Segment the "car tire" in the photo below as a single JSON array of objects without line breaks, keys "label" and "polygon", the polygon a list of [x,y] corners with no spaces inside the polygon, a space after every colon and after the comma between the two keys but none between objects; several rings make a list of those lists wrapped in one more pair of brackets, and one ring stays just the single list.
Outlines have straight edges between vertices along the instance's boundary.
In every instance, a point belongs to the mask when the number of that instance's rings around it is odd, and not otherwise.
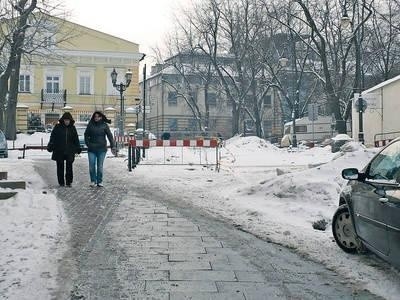
[{"label": "car tire", "polygon": [[333,217],[332,224],[332,229],[335,240],[339,247],[344,251],[348,253],[357,253],[358,249],[362,248],[361,242],[359,240],[355,232],[354,227],[348,206],[346,204],[342,204],[336,211]]}]

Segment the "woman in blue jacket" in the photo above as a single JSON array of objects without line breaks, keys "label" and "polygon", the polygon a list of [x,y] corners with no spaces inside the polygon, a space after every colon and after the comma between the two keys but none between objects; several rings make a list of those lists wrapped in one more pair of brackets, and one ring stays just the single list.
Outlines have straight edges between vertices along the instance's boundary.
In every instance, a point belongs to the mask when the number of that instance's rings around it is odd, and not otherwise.
[{"label": "woman in blue jacket", "polygon": [[85,143],[88,149],[89,169],[91,184],[89,185],[93,186],[103,187],[103,167],[104,161],[107,151],[107,145],[106,136],[110,144],[111,149],[114,155],[116,154],[114,139],[109,127],[107,123],[111,123],[101,111],[94,112],[90,121],[84,133]]}]

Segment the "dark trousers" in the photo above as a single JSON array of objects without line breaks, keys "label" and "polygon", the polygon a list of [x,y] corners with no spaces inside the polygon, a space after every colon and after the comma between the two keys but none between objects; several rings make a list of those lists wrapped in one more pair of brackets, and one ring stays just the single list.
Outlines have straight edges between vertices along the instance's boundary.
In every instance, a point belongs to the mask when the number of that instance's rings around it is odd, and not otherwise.
[{"label": "dark trousers", "polygon": [[[73,179],[73,171],[72,164],[73,166],[73,161],[65,160],[65,156],[63,160],[58,160],[56,161],[57,167],[57,174],[58,182],[60,185],[64,185],[66,183],[67,185],[72,183]],[[64,179],[64,161],[66,162],[65,165],[66,165],[65,172],[65,182]]]}]

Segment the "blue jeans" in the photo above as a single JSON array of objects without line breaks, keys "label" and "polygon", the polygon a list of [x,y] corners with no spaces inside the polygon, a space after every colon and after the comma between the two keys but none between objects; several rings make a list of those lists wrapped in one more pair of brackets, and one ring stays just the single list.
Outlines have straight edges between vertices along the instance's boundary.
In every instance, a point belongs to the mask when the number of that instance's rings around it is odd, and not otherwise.
[{"label": "blue jeans", "polygon": [[89,170],[91,182],[98,183],[96,184],[102,183],[103,177],[103,165],[105,158],[107,152],[101,151],[96,151],[94,152],[88,152],[89,168]]}]

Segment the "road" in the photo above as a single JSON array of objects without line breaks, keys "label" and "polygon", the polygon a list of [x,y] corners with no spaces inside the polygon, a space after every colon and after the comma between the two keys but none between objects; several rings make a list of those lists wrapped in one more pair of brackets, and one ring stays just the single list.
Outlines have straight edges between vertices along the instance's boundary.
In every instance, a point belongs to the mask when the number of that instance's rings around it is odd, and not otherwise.
[{"label": "road", "polygon": [[56,190],[58,199],[62,202],[71,230],[68,243],[69,247],[59,265],[58,289],[52,293],[55,299],[230,299],[378,299],[375,295],[363,290],[321,265],[313,262],[288,249],[260,239],[220,220],[213,218],[197,208],[189,207],[178,199],[169,199],[155,184],[149,185],[142,179],[129,180],[116,178],[106,173],[104,188],[89,188],[87,160],[82,158],[74,163],[74,182],[72,188],[57,188],[54,162],[41,160],[36,161],[37,170],[51,188]]}]

